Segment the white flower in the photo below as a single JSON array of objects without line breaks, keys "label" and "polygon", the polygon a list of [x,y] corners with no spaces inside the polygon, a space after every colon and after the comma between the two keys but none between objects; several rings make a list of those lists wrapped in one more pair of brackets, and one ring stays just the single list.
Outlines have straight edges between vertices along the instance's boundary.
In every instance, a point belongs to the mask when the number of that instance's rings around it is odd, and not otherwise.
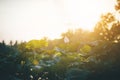
[{"label": "white flower", "polygon": [[69,43],[69,39],[66,35],[64,38],[64,41],[65,43]]}]

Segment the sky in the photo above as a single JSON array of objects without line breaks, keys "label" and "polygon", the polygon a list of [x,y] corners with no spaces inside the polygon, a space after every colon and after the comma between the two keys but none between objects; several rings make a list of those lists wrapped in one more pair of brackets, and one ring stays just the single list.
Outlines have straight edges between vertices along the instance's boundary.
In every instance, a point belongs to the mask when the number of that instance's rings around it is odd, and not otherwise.
[{"label": "sky", "polygon": [[88,30],[92,30],[95,25],[99,19],[101,14],[108,12],[114,11],[115,0],[0,0],[0,41],[4,40],[7,41],[13,40],[26,41],[33,39],[40,39],[44,37],[48,37],[50,39],[59,38],[61,34],[61,33],[65,32],[69,29],[75,29],[80,28]]}]

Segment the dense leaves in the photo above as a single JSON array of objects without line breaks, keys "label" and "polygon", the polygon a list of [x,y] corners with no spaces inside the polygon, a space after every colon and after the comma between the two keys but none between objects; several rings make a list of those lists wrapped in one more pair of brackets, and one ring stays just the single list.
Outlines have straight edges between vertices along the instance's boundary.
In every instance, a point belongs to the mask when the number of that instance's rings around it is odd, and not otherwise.
[{"label": "dense leaves", "polygon": [[[15,43],[11,41],[8,45],[4,42],[4,41],[0,43],[0,80],[120,80],[120,62],[119,64],[120,58],[120,24],[119,20],[117,20],[113,14],[109,12],[101,16],[101,18],[96,25],[94,30],[93,32],[85,31],[81,29],[76,29],[75,31],[71,30],[67,30],[69,31],[63,33],[61,38],[60,39],[48,40],[44,38],[45,39],[35,40],[31,40],[27,42],[23,42],[19,43],[16,41]],[[115,8],[118,12],[119,10],[119,0],[116,1],[118,1]]]}]

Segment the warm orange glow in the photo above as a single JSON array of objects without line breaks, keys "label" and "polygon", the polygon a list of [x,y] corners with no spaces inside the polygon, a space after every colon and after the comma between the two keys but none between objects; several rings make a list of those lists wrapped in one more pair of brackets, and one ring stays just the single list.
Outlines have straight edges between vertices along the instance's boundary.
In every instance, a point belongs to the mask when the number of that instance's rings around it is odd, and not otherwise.
[{"label": "warm orange glow", "polygon": [[51,39],[57,38],[60,37],[61,33],[66,31],[71,28],[72,29],[80,28],[90,30],[92,30],[95,24],[98,20],[101,14],[106,12],[113,11],[114,9],[114,4],[115,0],[29,0],[31,1],[27,0],[22,1],[18,0],[14,1],[11,1],[7,0],[9,1],[4,1],[0,2],[0,12],[4,12],[0,14],[0,22],[1,20],[0,29],[1,27],[0,31],[2,35],[0,38],[6,40],[24,40],[39,39],[45,36],[46,36]]},{"label": "warm orange glow", "polygon": [[95,25],[99,19],[101,14],[104,13],[111,11],[114,11],[114,0],[99,0],[101,1],[95,0],[67,0],[63,1],[66,2],[64,3],[68,5],[65,5],[65,10],[66,8],[65,12],[67,13],[67,21],[65,22],[68,22],[68,26],[71,26],[73,28],[81,28],[87,30],[93,30],[93,29]]}]

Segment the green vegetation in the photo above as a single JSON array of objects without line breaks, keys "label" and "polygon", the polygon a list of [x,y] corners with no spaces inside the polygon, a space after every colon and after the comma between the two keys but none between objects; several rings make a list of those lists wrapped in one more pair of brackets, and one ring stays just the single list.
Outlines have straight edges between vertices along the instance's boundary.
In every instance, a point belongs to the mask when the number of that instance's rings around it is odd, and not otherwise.
[{"label": "green vegetation", "polygon": [[[93,32],[83,31],[85,30],[80,29],[74,30],[76,31],[69,30],[66,32],[62,34],[62,39],[48,40],[46,38],[39,40],[30,40],[29,42],[13,43],[11,40],[9,45],[7,45],[4,41],[0,43],[0,80],[120,80],[120,62],[119,64],[120,58],[120,21],[115,18],[112,13],[108,13],[106,14],[101,16],[101,20],[97,23]],[[116,8],[116,11],[119,11],[120,7],[120,3],[118,3],[115,8]]]}]

